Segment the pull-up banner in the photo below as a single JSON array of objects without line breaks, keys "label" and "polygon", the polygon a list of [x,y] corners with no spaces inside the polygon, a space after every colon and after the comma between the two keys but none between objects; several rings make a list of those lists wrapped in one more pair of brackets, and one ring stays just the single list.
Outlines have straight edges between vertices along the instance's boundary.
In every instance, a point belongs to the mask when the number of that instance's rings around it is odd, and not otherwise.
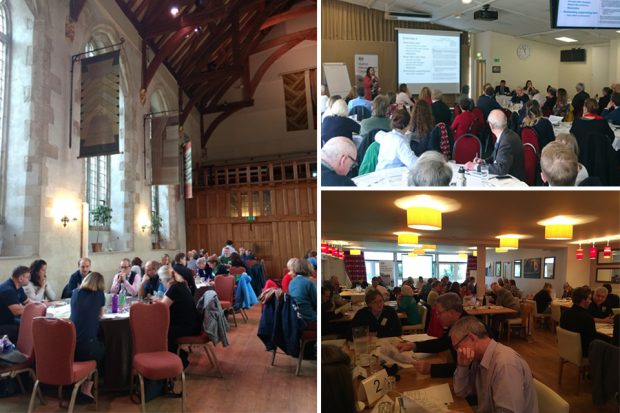
[{"label": "pull-up banner", "polygon": [[115,154],[119,154],[119,94],[120,72],[120,50],[110,52],[81,60],[81,100],[80,149],[79,158]]}]

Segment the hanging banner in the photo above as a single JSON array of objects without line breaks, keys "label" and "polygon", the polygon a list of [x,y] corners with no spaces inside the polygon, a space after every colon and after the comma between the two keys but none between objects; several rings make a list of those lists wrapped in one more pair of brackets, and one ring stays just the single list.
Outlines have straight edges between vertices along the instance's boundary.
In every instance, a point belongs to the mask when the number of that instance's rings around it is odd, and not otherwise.
[{"label": "hanging banner", "polygon": [[150,118],[149,122],[150,140],[150,168],[146,169],[151,171],[150,185],[176,185],[180,183],[179,170],[179,144],[178,115],[168,116],[164,115]]},{"label": "hanging banner", "polygon": [[80,129],[80,149],[79,158],[115,154],[119,154],[119,94],[120,72],[120,50],[110,52],[81,60],[81,106]]},{"label": "hanging banner", "polygon": [[191,141],[184,144],[184,148],[183,152],[184,156],[184,172],[185,194],[185,198],[189,199],[193,198],[192,183],[192,154]]},{"label": "hanging banner", "polygon": [[393,286],[393,275],[394,263],[391,261],[379,261],[379,272],[383,283],[387,286]]},{"label": "hanging banner", "polygon": [[375,71],[376,76],[380,77],[379,73],[378,62],[378,55],[355,54],[355,70],[356,78],[358,81],[363,78],[366,74],[368,67],[373,67]]}]

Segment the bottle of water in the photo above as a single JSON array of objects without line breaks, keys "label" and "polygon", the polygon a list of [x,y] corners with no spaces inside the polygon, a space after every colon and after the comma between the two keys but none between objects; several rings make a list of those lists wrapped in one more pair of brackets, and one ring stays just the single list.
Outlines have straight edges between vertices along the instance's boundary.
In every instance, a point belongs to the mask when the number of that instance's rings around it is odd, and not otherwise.
[{"label": "bottle of water", "polygon": [[457,186],[463,187],[467,186],[466,185],[465,168],[462,166],[458,168],[458,175],[456,180]]},{"label": "bottle of water", "polygon": [[126,301],[126,293],[124,288],[122,288],[119,297],[119,305],[121,309],[125,307]]},{"label": "bottle of water", "polygon": [[118,313],[119,299],[118,295],[116,294],[115,293],[112,297],[112,313]]}]

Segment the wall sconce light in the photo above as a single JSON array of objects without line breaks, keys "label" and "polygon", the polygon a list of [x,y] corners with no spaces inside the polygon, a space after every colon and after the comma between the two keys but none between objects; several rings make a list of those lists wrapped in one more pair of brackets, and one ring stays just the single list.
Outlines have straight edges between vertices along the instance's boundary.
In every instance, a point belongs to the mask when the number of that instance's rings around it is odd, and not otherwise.
[{"label": "wall sconce light", "polygon": [[67,224],[71,221],[77,221],[77,218],[70,218],[66,215],[65,215],[61,217],[60,221],[62,222],[64,228],[65,226],[66,228]]},{"label": "wall sconce light", "polygon": [[142,225],[141,228],[142,232],[144,233],[146,230],[148,226],[149,225]]}]

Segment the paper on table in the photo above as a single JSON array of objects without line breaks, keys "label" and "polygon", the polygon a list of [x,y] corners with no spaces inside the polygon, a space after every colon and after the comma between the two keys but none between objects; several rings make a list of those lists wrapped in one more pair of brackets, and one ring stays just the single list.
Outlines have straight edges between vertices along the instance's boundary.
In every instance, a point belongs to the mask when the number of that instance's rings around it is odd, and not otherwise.
[{"label": "paper on table", "polygon": [[559,116],[551,115],[549,116],[549,120],[552,124],[553,125],[558,125],[562,122],[563,118],[564,117]]},{"label": "paper on table", "polygon": [[410,342],[416,342],[429,340],[437,338],[426,334],[410,334],[412,335],[407,335],[400,337],[404,340]]},{"label": "paper on table", "polygon": [[346,344],[346,339],[336,339],[332,340],[322,340],[321,343],[323,345],[332,345],[341,348]]},{"label": "paper on table", "polygon": [[415,390],[407,391],[403,393],[403,394],[412,399],[417,400],[436,400],[443,404],[448,404],[453,403],[453,399],[451,391],[448,383],[443,383],[443,384],[432,386],[426,388]]},{"label": "paper on table", "polygon": [[402,398],[403,402],[402,404],[405,413],[427,413],[446,412],[448,411],[447,407],[443,404],[437,401],[433,400],[414,400],[406,396]]},{"label": "paper on table", "polygon": [[409,355],[405,353],[401,353],[392,345],[385,345],[376,349],[373,353],[378,357],[385,361],[388,365],[392,365],[396,364],[402,368],[413,368],[413,358]]},{"label": "paper on table", "polygon": [[343,313],[350,309],[351,309],[351,303],[347,303],[335,309],[334,313],[336,314]]}]

